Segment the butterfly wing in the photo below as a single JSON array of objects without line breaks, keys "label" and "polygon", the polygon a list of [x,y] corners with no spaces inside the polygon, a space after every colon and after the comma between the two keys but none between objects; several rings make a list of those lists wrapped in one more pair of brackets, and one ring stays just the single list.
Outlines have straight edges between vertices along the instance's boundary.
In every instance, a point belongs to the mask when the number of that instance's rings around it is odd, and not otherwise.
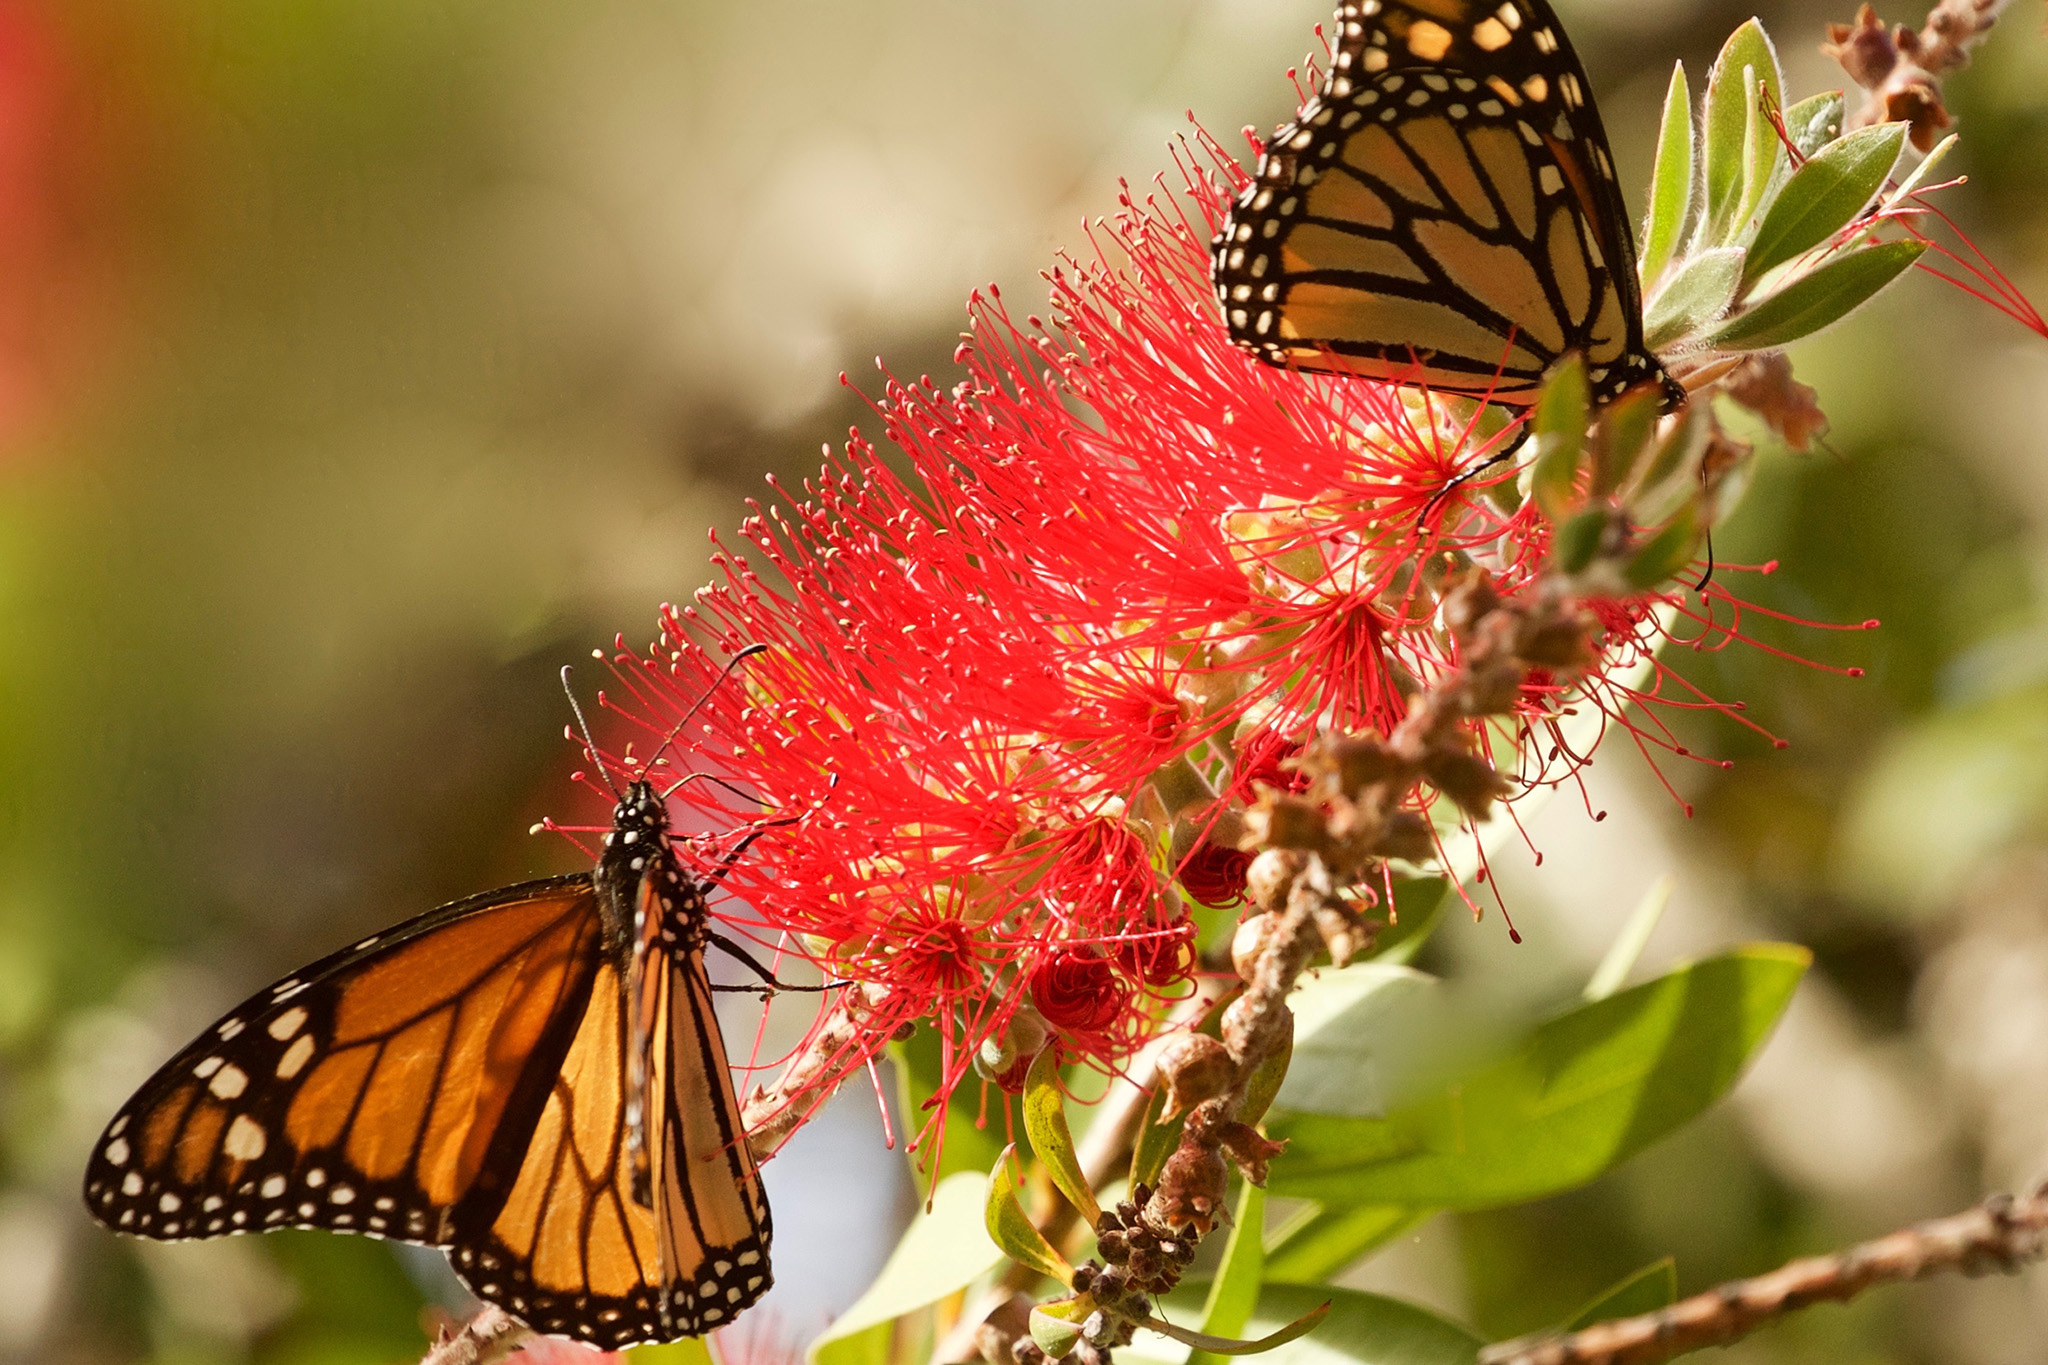
[{"label": "butterfly wing", "polygon": [[1322,88],[1274,138],[1216,241],[1214,279],[1232,337],[1271,362],[1417,384],[1512,404],[1532,402],[1545,370],[1568,350],[1585,354],[1597,396],[1605,398],[1663,374],[1644,344],[1633,244],[1607,141],[1582,68],[1545,0],[1346,0],[1337,13],[1337,48]]},{"label": "butterfly wing", "polygon": [[291,1226],[357,1232],[451,1249],[456,1272],[473,1291],[542,1329],[607,1346],[667,1338],[659,1308],[660,1263],[654,1211],[630,1200],[619,1177],[626,1032],[622,990],[591,877],[584,874],[507,888],[446,906],[322,960],[246,1000],[159,1071],[114,1118],[91,1157],[84,1186],[88,1209],[111,1229],[159,1239],[182,1239]]},{"label": "butterfly wing", "polygon": [[701,948],[687,937],[663,959],[655,1018],[653,1110],[648,1141],[656,1153],[655,1210],[662,1261],[673,1287],[669,1312],[678,1331],[693,1336],[727,1322],[762,1296],[772,1282],[768,1253],[772,1227],[768,1202],[744,1132]]},{"label": "butterfly wing", "polygon": [[199,1237],[285,1226],[333,1228],[444,1246],[452,1235],[451,1211],[485,1179],[496,1146],[528,1131],[545,1092],[535,1081],[567,1050],[573,1021],[587,1000],[598,960],[598,917],[588,876],[524,884],[451,904],[312,964],[243,1002],[158,1071],[114,1118],[91,1156],[84,1184],[88,1209],[112,1229],[160,1239]]}]

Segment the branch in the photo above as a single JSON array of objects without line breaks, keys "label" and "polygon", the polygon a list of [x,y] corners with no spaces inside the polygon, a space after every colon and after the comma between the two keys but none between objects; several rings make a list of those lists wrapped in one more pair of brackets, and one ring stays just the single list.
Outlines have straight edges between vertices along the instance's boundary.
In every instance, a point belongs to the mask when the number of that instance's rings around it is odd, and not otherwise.
[{"label": "branch", "polygon": [[831,1096],[844,1076],[832,1076],[861,1031],[871,1006],[863,987],[857,983],[848,985],[812,1029],[803,1046],[769,1087],[757,1087],[742,1104],[741,1122],[756,1160],[765,1160],[777,1150],[783,1141]]},{"label": "branch", "polygon": [[531,1329],[494,1304],[484,1304],[460,1330],[438,1342],[422,1359],[421,1365],[490,1365],[522,1347],[534,1334]]},{"label": "branch", "polygon": [[[1564,580],[1547,576],[1517,600],[1502,600],[1485,574],[1475,572],[1446,592],[1442,609],[1459,648],[1459,667],[1411,700],[1406,715],[1389,736],[1320,740],[1297,760],[1312,784],[1299,796],[1269,790],[1244,817],[1247,845],[1263,848],[1250,869],[1247,893],[1258,911],[1242,925],[1231,949],[1245,988],[1221,1017],[1221,1042],[1190,1034],[1160,1067],[1175,1109],[1186,1113],[1181,1136],[1153,1189],[1140,1184],[1097,1224],[1099,1258],[1077,1268],[1073,1289],[1097,1306],[1067,1361],[1101,1365],[1147,1315],[1152,1299],[1173,1289],[1221,1215],[1232,1164],[1254,1183],[1264,1184],[1267,1161],[1282,1149],[1253,1128],[1261,1115],[1245,1109],[1255,1075],[1291,1044],[1294,1021],[1287,998],[1321,948],[1339,965],[1370,947],[1374,931],[1344,891],[1372,883],[1387,858],[1426,859],[1435,853],[1435,836],[1413,798],[1425,784],[1476,822],[1511,788],[1472,740],[1473,722],[1513,711],[1529,669],[1540,666],[1567,677],[1597,659],[1590,640],[1598,624],[1572,601]],[[1043,1365],[1044,1352],[1000,1311],[983,1324],[970,1317],[949,1334],[935,1362],[959,1359],[969,1341],[994,1365]],[[976,1311],[1015,1310],[1005,1282]]]},{"label": "branch", "polygon": [[1952,1269],[1973,1276],[1996,1270],[2009,1273],[2048,1254],[2048,1183],[2023,1200],[2000,1194],[1963,1213],[1924,1223],[1828,1256],[1799,1259],[1763,1276],[1731,1282],[1653,1313],[1600,1323],[1569,1335],[1539,1335],[1490,1346],[1480,1354],[1480,1365],[1651,1365],[1703,1347],[1728,1344],[1770,1321],[1820,1301],[1846,1301],[1874,1284],[1917,1279]]}]

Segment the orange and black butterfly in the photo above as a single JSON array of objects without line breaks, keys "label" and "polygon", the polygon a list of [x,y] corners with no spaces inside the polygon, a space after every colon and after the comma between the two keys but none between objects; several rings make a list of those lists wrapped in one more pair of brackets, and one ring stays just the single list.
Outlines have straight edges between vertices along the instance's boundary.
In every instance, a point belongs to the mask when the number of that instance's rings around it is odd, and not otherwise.
[{"label": "orange and black butterfly", "polygon": [[300,1226],[358,1233],[449,1249],[455,1272],[472,1291],[536,1329],[609,1348],[695,1336],[729,1321],[769,1288],[770,1211],[743,1131],[702,954],[712,934],[705,894],[672,847],[665,803],[647,781],[636,781],[620,798],[595,871],[522,883],[446,905],[311,964],[242,1003],[156,1073],[109,1124],[91,1157],[83,1193],[92,1216],[113,1230],[169,1241]]},{"label": "orange and black butterfly", "polygon": [[1279,128],[1214,244],[1214,281],[1231,337],[1270,363],[1412,383],[1518,406],[1533,402],[1547,368],[1569,351],[1584,355],[1596,399],[1609,399],[1642,382],[1658,382],[1672,402],[1684,395],[1646,348],[1633,240],[1605,134],[1583,70],[1546,0],[1345,0],[1336,13],[1336,47],[1321,86],[1292,123]]}]

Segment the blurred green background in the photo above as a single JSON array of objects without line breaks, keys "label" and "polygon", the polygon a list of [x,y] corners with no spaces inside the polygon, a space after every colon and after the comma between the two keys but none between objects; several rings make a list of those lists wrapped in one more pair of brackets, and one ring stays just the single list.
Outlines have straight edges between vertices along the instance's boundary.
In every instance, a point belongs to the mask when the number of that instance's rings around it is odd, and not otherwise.
[{"label": "blurred green background", "polygon": [[[109,1113],[168,1052],[244,992],[353,936],[465,892],[573,864],[570,849],[523,832],[540,813],[577,813],[555,671],[704,581],[707,526],[732,524],[767,470],[800,478],[864,410],[836,374],[945,372],[968,290],[991,279],[1031,301],[1055,249],[1157,171],[1189,108],[1219,135],[1280,120],[1324,0],[868,0],[864,4],[430,0],[0,0],[0,1359],[332,1362],[416,1359],[423,1301],[453,1290],[432,1255],[311,1233],[146,1249],[94,1229],[75,1195],[86,1149]],[[1886,623],[1873,635],[1759,628],[1771,644],[1869,673],[1854,681],[1740,647],[1671,661],[1793,743],[1779,752],[1728,723],[1686,726],[1688,744],[1736,767],[1666,761],[1691,820],[1621,742],[1590,773],[1601,825],[1560,799],[1533,826],[1546,863],[1501,873],[1526,944],[1511,949],[1496,919],[1446,931],[1436,961],[1538,1011],[1569,998],[1646,886],[1669,870],[1680,886],[1645,966],[1748,937],[1808,942],[1820,963],[1758,1069],[1722,1110],[1588,1190],[1534,1207],[1434,1223],[1350,1279],[1450,1310],[1498,1336],[1538,1325],[1667,1250],[1687,1291],[2019,1185],[2048,1165],[2048,341],[1919,276],[1794,357],[1836,423],[1826,453],[1770,453],[1722,555],[1784,564],[1738,590],[1796,616]],[[856,1294],[904,1216],[902,1174],[863,1095],[773,1166],[782,1280],[765,1332],[805,1338]],[[2024,3],[1950,89],[1964,137],[1946,207],[2034,300],[2048,300],[2048,37]],[[2048,1272],[1928,1284],[1814,1312],[1739,1349],[1739,1361],[2037,1363],[2048,1335]],[[1640,187],[1670,61],[1699,73],[1747,7],[1666,0],[1558,0],[1599,93],[1627,185]],[[1842,84],[1815,46],[1848,1],[1767,8],[1796,95]]]}]

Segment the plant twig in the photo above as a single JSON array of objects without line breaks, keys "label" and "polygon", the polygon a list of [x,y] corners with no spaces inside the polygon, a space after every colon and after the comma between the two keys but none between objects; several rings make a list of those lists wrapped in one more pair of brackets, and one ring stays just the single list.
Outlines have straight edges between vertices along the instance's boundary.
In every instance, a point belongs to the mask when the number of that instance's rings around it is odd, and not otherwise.
[{"label": "plant twig", "polygon": [[756,1088],[742,1104],[741,1120],[756,1160],[764,1160],[836,1090],[837,1082],[820,1083],[843,1060],[846,1050],[854,1044],[870,1006],[862,985],[854,984],[845,988],[812,1030],[805,1043],[772,1084]]},{"label": "plant twig", "polygon": [[485,1304],[458,1330],[436,1344],[422,1359],[421,1365],[490,1365],[517,1350],[534,1334],[531,1329],[494,1304]]},{"label": "plant twig", "polygon": [[2023,1200],[2000,1194],[1963,1213],[1920,1224],[1830,1255],[1797,1260],[1767,1274],[1722,1285],[1656,1312],[1603,1322],[1570,1334],[1527,1337],[1487,1347],[1480,1355],[1480,1365],[1652,1365],[1698,1349],[1730,1343],[1772,1320],[1821,1301],[1846,1301],[1874,1284],[1912,1280],[1952,1269],[1973,1276],[1995,1270],[2009,1273],[2048,1254],[2048,1183]]}]

